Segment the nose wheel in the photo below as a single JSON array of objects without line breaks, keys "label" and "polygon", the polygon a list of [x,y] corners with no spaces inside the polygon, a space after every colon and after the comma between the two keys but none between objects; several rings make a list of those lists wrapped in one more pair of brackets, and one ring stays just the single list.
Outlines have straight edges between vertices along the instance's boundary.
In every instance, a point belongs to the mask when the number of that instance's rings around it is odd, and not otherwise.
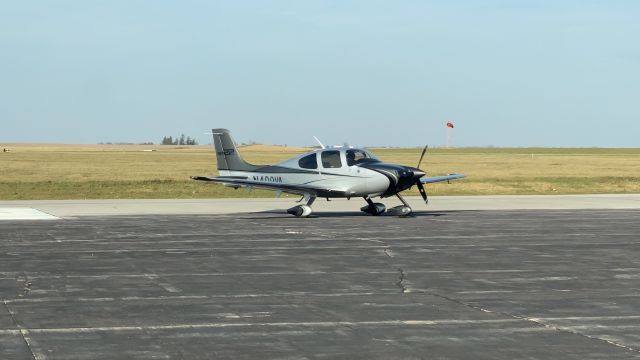
[{"label": "nose wheel", "polygon": [[398,198],[403,204],[404,205],[397,206],[389,210],[389,213],[393,213],[392,214],[397,216],[404,217],[408,216],[412,213],[412,209],[405,200],[400,194],[401,193],[395,193]]},{"label": "nose wheel", "polygon": [[411,215],[412,209],[401,195],[398,192],[396,195],[403,205],[398,206],[391,208],[388,211],[383,203],[375,203],[368,197],[363,198],[367,201],[368,205],[361,208],[361,212],[362,211],[371,215],[378,216],[386,211],[388,214],[401,217],[405,217]]}]

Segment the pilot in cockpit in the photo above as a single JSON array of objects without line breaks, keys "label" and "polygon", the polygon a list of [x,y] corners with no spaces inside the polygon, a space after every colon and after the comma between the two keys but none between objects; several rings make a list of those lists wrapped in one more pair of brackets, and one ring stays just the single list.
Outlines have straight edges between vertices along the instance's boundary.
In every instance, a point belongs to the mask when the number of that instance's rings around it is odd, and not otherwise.
[{"label": "pilot in cockpit", "polygon": [[351,150],[349,150],[346,152],[347,164],[349,166],[357,165],[356,164],[356,158],[355,160],[356,154],[355,156],[355,151]]}]

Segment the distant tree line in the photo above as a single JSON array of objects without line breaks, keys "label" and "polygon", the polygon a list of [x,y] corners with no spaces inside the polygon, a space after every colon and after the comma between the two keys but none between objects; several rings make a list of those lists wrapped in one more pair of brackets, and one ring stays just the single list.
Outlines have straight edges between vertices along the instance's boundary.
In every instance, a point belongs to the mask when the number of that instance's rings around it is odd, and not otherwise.
[{"label": "distant tree line", "polygon": [[161,142],[161,145],[196,145],[198,144],[195,138],[192,138],[183,134],[179,135],[181,136],[175,138],[175,139],[171,136],[164,136]]}]

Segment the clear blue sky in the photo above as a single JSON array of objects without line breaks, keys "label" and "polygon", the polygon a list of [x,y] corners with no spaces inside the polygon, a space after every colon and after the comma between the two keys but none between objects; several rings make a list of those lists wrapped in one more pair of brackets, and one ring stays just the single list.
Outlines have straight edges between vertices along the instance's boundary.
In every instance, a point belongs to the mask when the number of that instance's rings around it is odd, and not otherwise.
[{"label": "clear blue sky", "polygon": [[4,1],[0,15],[0,141],[81,143],[159,141],[163,136],[184,133],[209,143],[205,130],[221,126],[232,130],[237,140],[297,145],[313,144],[312,134],[331,144],[414,146],[425,144],[440,145],[446,142],[445,122],[450,119],[457,125],[452,138],[455,145],[640,147],[640,1],[635,0],[427,1],[260,1],[58,0],[54,1]]}]

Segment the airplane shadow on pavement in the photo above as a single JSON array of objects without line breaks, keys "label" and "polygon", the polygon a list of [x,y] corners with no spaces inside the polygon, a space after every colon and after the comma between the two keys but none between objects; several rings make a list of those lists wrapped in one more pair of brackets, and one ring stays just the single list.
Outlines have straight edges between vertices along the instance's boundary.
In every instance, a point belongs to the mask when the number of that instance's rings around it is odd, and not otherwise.
[{"label": "airplane shadow on pavement", "polygon": [[[373,221],[376,218],[397,218],[401,219],[406,218],[430,218],[451,215],[462,211],[415,211],[408,216],[403,217],[389,214],[383,214],[379,216],[374,216],[358,211],[336,211],[334,212],[322,212],[314,213],[306,219],[325,218],[357,218],[370,217]],[[306,218],[297,218],[281,210],[271,210],[269,211],[251,213],[245,214],[248,216],[240,216],[239,219],[281,219],[283,218],[298,219],[304,220]]]}]

